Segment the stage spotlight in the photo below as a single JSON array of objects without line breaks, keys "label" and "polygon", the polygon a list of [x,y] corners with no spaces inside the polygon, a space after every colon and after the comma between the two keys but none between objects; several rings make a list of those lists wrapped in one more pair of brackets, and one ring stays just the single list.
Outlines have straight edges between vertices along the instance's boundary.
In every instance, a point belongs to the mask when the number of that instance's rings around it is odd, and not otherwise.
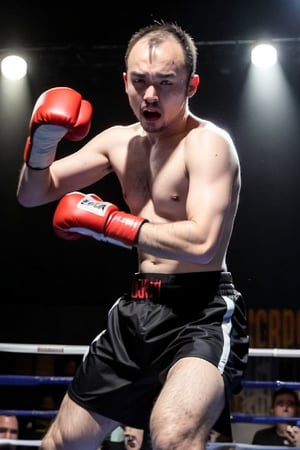
[{"label": "stage spotlight", "polygon": [[27,63],[22,57],[14,55],[11,55],[6,57],[1,61],[1,71],[4,77],[11,80],[18,80],[25,77],[27,72]]},{"label": "stage spotlight", "polygon": [[256,66],[260,68],[264,68],[269,67],[273,65],[277,62],[277,52],[275,48],[271,45],[269,44],[259,44],[252,49],[251,56],[251,62]]}]

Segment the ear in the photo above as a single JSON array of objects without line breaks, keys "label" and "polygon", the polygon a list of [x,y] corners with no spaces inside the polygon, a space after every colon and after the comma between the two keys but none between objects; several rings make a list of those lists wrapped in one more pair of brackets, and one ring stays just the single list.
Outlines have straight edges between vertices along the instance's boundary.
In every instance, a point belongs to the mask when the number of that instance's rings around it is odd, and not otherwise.
[{"label": "ear", "polygon": [[125,72],[123,72],[123,79],[125,87],[125,90],[127,94],[127,73]]},{"label": "ear", "polygon": [[192,97],[196,92],[198,88],[200,81],[200,77],[198,74],[194,74],[189,83],[188,90],[188,97]]}]

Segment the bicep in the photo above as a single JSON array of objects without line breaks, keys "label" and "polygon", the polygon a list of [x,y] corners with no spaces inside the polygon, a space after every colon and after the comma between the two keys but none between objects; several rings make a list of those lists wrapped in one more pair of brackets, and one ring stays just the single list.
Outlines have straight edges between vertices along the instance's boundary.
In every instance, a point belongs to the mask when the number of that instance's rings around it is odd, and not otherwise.
[{"label": "bicep", "polygon": [[53,182],[56,188],[66,192],[82,189],[98,181],[111,171],[110,161],[105,151],[100,149],[104,148],[100,138],[96,136],[81,148],[73,153],[63,158],[56,160],[52,165],[51,169]]},{"label": "bicep", "polygon": [[187,200],[187,218],[197,223],[206,237],[210,235],[214,239],[218,236],[221,231],[227,212],[231,206],[233,185],[237,170],[237,161],[235,157],[232,153],[229,144],[218,138],[205,143],[202,148],[194,152],[193,164],[189,164],[189,190]]}]

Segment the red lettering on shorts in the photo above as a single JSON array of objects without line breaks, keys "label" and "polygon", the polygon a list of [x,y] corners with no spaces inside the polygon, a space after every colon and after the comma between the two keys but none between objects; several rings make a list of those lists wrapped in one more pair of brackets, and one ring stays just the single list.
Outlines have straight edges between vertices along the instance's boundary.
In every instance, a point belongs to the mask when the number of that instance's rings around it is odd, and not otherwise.
[{"label": "red lettering on shorts", "polygon": [[134,279],[132,285],[131,298],[140,299],[147,299],[158,298],[160,297],[161,285],[161,280],[152,280],[145,278],[141,279]]}]

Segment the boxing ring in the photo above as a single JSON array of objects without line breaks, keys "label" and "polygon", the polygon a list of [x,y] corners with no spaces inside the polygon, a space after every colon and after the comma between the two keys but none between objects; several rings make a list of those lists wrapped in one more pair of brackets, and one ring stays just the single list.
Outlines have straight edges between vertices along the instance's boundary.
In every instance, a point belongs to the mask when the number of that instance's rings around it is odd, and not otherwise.
[{"label": "boxing ring", "polygon": [[[219,449],[228,450],[264,450],[267,448],[271,450],[282,449],[282,446],[269,446],[253,445],[243,441],[243,436],[238,436],[239,440],[235,439],[235,434],[234,429],[237,424],[253,424],[269,426],[277,422],[286,422],[300,425],[300,417],[287,418],[260,414],[256,415],[236,412],[231,414],[231,419],[233,430],[233,442],[207,442],[207,450],[215,450]],[[63,345],[46,345],[28,344],[0,343],[0,353],[4,352],[35,355],[52,355],[56,356],[61,355],[67,356],[74,355],[83,355],[87,350],[89,346]],[[72,376],[51,376],[29,375],[0,375],[0,386],[23,386],[24,388],[30,386],[63,386],[67,387],[68,383],[72,380]],[[275,389],[283,387],[287,387],[300,392],[300,382],[290,381],[270,380],[259,381],[245,380],[243,383],[243,391],[247,389]],[[268,358],[300,358],[300,350],[293,349],[259,348],[258,349],[250,348],[249,357]],[[36,417],[52,419],[57,414],[57,410],[15,409],[0,409],[0,415],[15,415],[19,418],[24,417]],[[0,450],[2,444],[7,444],[16,445],[16,448],[24,446],[27,447],[39,447],[41,440],[13,439],[0,439]]]}]

